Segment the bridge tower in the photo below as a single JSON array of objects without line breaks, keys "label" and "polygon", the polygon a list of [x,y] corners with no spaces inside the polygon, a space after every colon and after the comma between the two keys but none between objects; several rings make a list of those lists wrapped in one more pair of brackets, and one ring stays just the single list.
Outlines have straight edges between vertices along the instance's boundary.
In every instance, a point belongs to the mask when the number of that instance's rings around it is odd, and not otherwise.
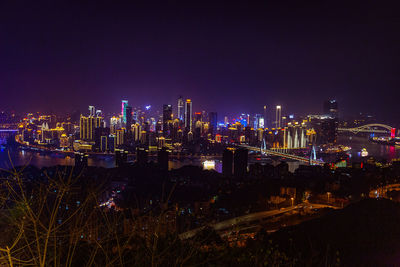
[{"label": "bridge tower", "polygon": [[265,155],[266,154],[265,151],[267,147],[266,146],[266,142],[264,137],[260,147],[260,151],[261,155]]},{"label": "bridge tower", "polygon": [[396,136],[396,128],[392,128],[391,131],[391,138],[395,138]]},{"label": "bridge tower", "polygon": [[311,165],[315,165],[311,162],[316,161],[316,152],[315,147],[313,144],[310,154],[309,163]]},{"label": "bridge tower", "polygon": [[299,148],[299,144],[298,131],[299,130],[295,129],[294,144],[293,148]]},{"label": "bridge tower", "polygon": [[301,140],[300,144],[301,142],[300,146],[301,148],[305,148],[306,146],[306,141],[305,130],[303,129],[301,129]]}]

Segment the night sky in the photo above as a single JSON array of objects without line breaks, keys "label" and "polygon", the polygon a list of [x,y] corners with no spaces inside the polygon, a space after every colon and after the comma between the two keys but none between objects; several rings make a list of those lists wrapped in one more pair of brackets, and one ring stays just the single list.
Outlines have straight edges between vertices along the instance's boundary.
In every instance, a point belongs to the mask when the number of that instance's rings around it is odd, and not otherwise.
[{"label": "night sky", "polygon": [[159,4],[164,2],[143,1],[139,4],[117,1],[0,1],[0,109],[12,109],[18,111],[54,111],[61,112],[79,109],[85,112],[89,104],[109,112],[119,111],[121,99],[128,99],[132,106],[150,104],[154,107],[169,103],[175,106],[178,95],[192,99],[194,111],[204,110],[217,111],[221,116],[242,113],[262,113],[263,105],[274,106],[281,103],[284,113],[321,113],[323,99],[336,98],[340,104],[341,114],[350,115],[362,111],[399,121],[400,83],[400,8],[385,1],[346,1],[342,4],[338,1],[257,1],[257,4],[225,2],[187,1]]}]

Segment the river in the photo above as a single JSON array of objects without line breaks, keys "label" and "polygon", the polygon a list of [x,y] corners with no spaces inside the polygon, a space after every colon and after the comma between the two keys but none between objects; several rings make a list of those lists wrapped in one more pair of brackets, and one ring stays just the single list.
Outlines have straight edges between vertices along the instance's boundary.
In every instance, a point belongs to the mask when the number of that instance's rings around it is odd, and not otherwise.
[{"label": "river", "polygon": [[[60,153],[44,153],[14,148],[4,148],[0,150],[0,168],[5,169],[9,169],[13,166],[22,166],[30,164],[39,167],[39,168],[57,165],[74,165],[74,157],[66,156]],[[196,157],[192,157],[178,160],[169,160],[169,169],[177,169],[186,165],[203,166],[203,162],[207,160],[213,161],[215,165],[212,169],[222,173],[222,163],[220,159],[215,158],[212,156],[200,156]],[[115,160],[113,156],[110,155],[106,156],[88,157],[88,165],[107,168],[111,168],[115,167]],[[133,161],[133,158],[128,158],[128,161]],[[156,157],[154,157],[149,159],[151,160],[154,158],[156,162]]]},{"label": "river", "polygon": [[373,157],[378,160],[384,159],[390,161],[396,158],[400,158],[400,147],[385,145],[374,143],[369,141],[367,137],[351,136],[343,136],[338,137],[338,143],[344,145],[349,146],[352,148],[349,152],[351,159],[355,161],[361,160],[360,152],[364,147],[368,152],[368,157],[372,156]]},{"label": "river", "polygon": [[[0,151],[0,168],[4,169],[8,169],[12,167],[12,165],[17,166],[31,164],[40,168],[57,165],[74,165],[74,158],[57,153],[51,153],[53,154],[35,152],[13,148],[2,148]],[[370,142],[367,138],[352,136],[340,136],[337,143],[352,147],[351,152],[350,150],[351,159],[355,161],[361,160],[360,151],[365,147],[369,153],[369,156],[373,156],[377,159],[382,159],[391,160],[395,158],[400,158],[400,149],[393,146],[388,146]],[[221,158],[216,158],[212,156],[197,157],[189,158],[182,160],[169,160],[169,169],[176,169],[186,165],[190,165],[201,166],[205,160],[210,160],[215,162],[215,166],[212,168],[219,172],[222,172],[222,165]],[[115,167],[115,159],[111,156],[98,156],[93,158],[89,156],[88,163],[89,166],[95,166],[109,168]],[[299,166],[300,162],[288,162],[290,171],[292,172]],[[278,162],[272,162],[275,166]]]}]

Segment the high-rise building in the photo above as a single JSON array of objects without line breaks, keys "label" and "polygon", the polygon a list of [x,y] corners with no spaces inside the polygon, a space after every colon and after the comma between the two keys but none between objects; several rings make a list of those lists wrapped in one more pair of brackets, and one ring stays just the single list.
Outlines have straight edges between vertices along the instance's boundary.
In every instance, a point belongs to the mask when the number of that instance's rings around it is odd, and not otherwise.
[{"label": "high-rise building", "polygon": [[131,128],[133,139],[136,142],[140,140],[141,128],[140,124],[136,123],[132,125]]},{"label": "high-rise building", "polygon": [[338,123],[337,118],[326,118],[321,120],[321,127],[319,132],[317,132],[317,141],[318,139],[321,144],[334,144],[337,142],[338,130],[337,132],[338,127]]},{"label": "high-rise building", "polygon": [[97,117],[96,114],[96,110],[94,106],[89,106],[89,116],[85,116],[81,114],[80,119],[80,139],[83,140],[90,141],[94,141],[95,137],[95,129],[99,127],[102,127],[102,117]]},{"label": "high-rise building", "polygon": [[110,132],[111,134],[115,134],[117,129],[121,128],[122,127],[121,124],[121,119],[120,117],[116,117],[114,116],[110,118]]},{"label": "high-rise building", "polygon": [[224,118],[224,123],[226,127],[229,123],[228,117],[226,115]]},{"label": "high-rise building", "polygon": [[333,118],[337,118],[338,116],[338,102],[335,100],[325,100],[323,106],[323,111],[324,115],[328,115]]},{"label": "high-rise building", "polygon": [[178,103],[177,107],[178,107],[177,117],[180,121],[184,121],[184,102],[182,97],[181,95],[178,99]]},{"label": "high-rise building", "polygon": [[241,178],[246,176],[247,172],[248,158],[248,150],[246,149],[236,149],[234,153],[234,175]]},{"label": "high-rise building", "polygon": [[108,145],[108,149],[110,152],[114,152],[116,148],[117,144],[116,143],[116,136],[114,134],[110,134],[108,137],[107,143]]},{"label": "high-rise building", "polygon": [[209,131],[211,134],[215,134],[216,133],[218,124],[217,123],[217,112],[210,112],[209,115]]},{"label": "high-rise building", "polygon": [[128,100],[122,100],[121,105],[121,115],[123,120],[123,124],[124,123],[128,122],[126,120],[126,109],[128,105]]},{"label": "high-rise building", "polygon": [[281,128],[281,117],[282,117],[281,113],[281,109],[282,109],[280,105],[277,105],[276,108],[276,121],[275,119],[276,128]]},{"label": "high-rise building", "polygon": [[208,112],[203,110],[201,113],[202,113],[201,117],[201,121],[203,122],[207,122],[209,118],[209,116]]},{"label": "high-rise building", "polygon": [[328,144],[335,144],[337,140],[338,130],[338,119],[325,115],[319,116],[321,115],[310,115],[309,118],[309,122],[311,127],[315,130],[316,134],[316,139],[315,141],[317,145]]},{"label": "high-rise building", "polygon": [[102,110],[96,110],[96,117],[103,117],[102,114]]},{"label": "high-rise building", "polygon": [[264,126],[266,129],[267,125],[267,107],[268,106],[264,105]]},{"label": "high-rise building", "polygon": [[166,141],[165,137],[161,136],[156,138],[158,148],[160,149],[164,147],[165,145],[165,139]]},{"label": "high-rise building", "polygon": [[102,127],[103,123],[102,122],[103,118],[102,117],[98,117],[88,116],[88,117],[81,115],[80,122],[80,138],[81,140],[90,141],[94,141],[95,137],[95,129],[101,127]]},{"label": "high-rise building", "polygon": [[192,131],[192,104],[191,99],[187,99],[186,101],[185,108],[185,127],[187,131]]},{"label": "high-rise building", "polygon": [[116,140],[117,146],[120,146],[125,144],[125,130],[123,127],[122,129],[118,129],[116,132]]},{"label": "high-rise building", "polygon": [[133,122],[132,119],[132,108],[131,106],[127,106],[125,110],[126,112],[126,129],[130,129]]},{"label": "high-rise building", "polygon": [[94,116],[96,115],[96,111],[94,106],[89,106],[89,116],[95,117]]},{"label": "high-rise building", "polygon": [[264,118],[260,115],[262,114],[255,114],[254,119],[254,124],[252,125],[254,129],[263,128],[264,128]]},{"label": "high-rise building", "polygon": [[201,123],[202,119],[202,113],[200,112],[195,112],[194,117],[194,122],[200,121]]},{"label": "high-rise building", "polygon": [[163,125],[163,132],[164,136],[169,136],[170,129],[170,125],[172,125],[172,105],[166,104],[164,105],[163,106],[163,113],[162,117]]},{"label": "high-rise building", "polygon": [[108,136],[101,136],[100,139],[101,139],[100,144],[100,151],[102,152],[106,152],[108,149]]},{"label": "high-rise building", "polygon": [[102,127],[97,127],[99,128],[95,128],[95,146],[96,150],[99,150],[103,152],[107,150],[107,145],[106,143],[104,147],[102,147],[102,142],[105,140],[102,140],[102,137],[104,137],[106,141],[108,139],[106,138],[110,133],[110,128]]}]

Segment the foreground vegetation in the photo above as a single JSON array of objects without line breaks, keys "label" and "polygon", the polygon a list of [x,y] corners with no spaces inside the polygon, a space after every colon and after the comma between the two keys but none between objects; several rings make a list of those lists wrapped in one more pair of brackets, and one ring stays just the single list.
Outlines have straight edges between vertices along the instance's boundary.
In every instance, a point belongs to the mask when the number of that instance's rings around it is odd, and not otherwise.
[{"label": "foreground vegetation", "polygon": [[80,173],[70,168],[60,168],[55,172],[33,177],[29,176],[29,170],[19,169],[10,171],[1,179],[0,204],[0,266],[252,266],[301,266],[308,265],[329,266],[352,265],[363,262],[372,263],[381,263],[382,256],[391,264],[390,258],[400,251],[397,242],[400,238],[400,232],[397,228],[400,222],[400,206],[388,200],[364,200],[339,211],[333,211],[322,217],[294,226],[285,228],[273,234],[268,234],[263,231],[245,242],[238,242],[223,239],[212,229],[206,228],[190,240],[180,240],[177,232],[168,226],[174,213],[173,206],[167,204],[173,192],[162,197],[159,207],[144,214],[128,208],[122,209],[114,209],[99,205],[99,196],[104,194],[105,186],[95,180],[81,178]]}]

